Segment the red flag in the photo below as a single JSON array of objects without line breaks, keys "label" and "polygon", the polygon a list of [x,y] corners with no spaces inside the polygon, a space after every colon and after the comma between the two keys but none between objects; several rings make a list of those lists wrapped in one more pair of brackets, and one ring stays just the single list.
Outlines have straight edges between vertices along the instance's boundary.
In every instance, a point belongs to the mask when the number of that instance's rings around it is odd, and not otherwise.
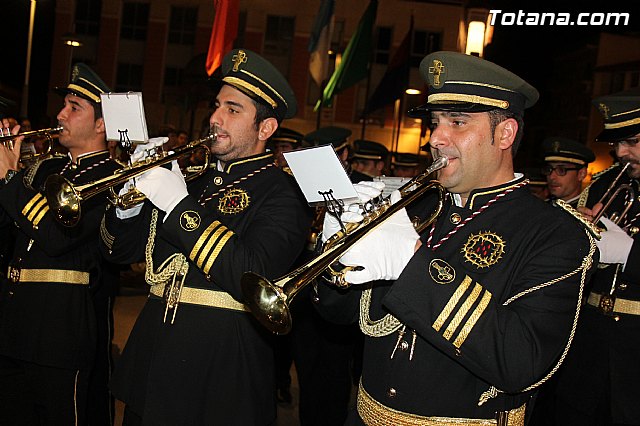
[{"label": "red flag", "polygon": [[211,36],[206,62],[206,71],[209,76],[219,67],[225,54],[233,48],[233,43],[237,35],[239,14],[239,0],[214,0],[215,14]]}]

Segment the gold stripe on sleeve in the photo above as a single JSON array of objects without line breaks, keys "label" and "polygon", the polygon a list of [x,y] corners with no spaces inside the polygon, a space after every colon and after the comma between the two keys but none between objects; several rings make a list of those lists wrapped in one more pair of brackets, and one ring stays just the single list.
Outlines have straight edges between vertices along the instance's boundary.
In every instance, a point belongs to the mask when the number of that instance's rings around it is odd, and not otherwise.
[{"label": "gold stripe on sleeve", "polygon": [[483,288],[476,282],[472,291],[458,310],[456,314],[443,333],[443,337],[448,340],[449,340],[471,308],[479,296]]},{"label": "gold stripe on sleeve", "polygon": [[486,309],[491,299],[492,295],[488,290],[485,290],[484,294],[480,302],[476,307],[474,311],[465,324],[462,329],[460,333],[454,341],[453,345],[458,348],[463,344],[466,339],[480,317]]},{"label": "gold stripe on sleeve", "polygon": [[461,298],[463,294],[467,291],[471,283],[471,278],[468,276],[466,276],[447,303],[442,311],[432,326],[436,331],[440,331],[440,329],[447,319]]}]

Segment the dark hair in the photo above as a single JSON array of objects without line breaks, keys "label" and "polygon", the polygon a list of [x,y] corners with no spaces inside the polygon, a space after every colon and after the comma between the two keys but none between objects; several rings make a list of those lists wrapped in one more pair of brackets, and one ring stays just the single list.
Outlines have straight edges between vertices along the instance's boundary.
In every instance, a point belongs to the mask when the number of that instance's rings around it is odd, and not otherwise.
[{"label": "dark hair", "polygon": [[94,121],[98,120],[98,119],[103,117],[102,108],[101,104],[90,102],[92,104],[94,111]]},{"label": "dark hair", "polygon": [[282,120],[277,117],[274,109],[262,103],[255,100],[255,99],[251,98],[252,101],[256,109],[255,119],[254,120],[254,124],[257,131],[261,122],[268,118],[276,118],[279,125]]},{"label": "dark hair", "polygon": [[523,118],[521,115],[515,114],[511,112],[499,109],[493,109],[488,112],[490,121],[491,133],[493,135],[498,124],[510,118],[515,119],[518,125],[518,129],[512,146],[512,155],[514,158],[516,154],[523,136],[524,124]]}]

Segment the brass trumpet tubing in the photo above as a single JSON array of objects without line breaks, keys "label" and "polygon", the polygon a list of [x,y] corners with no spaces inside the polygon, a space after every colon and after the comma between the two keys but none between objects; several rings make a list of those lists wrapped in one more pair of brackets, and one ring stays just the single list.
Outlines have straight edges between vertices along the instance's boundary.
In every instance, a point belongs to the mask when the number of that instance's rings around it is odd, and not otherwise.
[{"label": "brass trumpet tubing", "polygon": [[[330,239],[324,246],[325,251],[315,258],[284,276],[277,279],[272,282],[256,273],[246,272],[240,280],[245,301],[254,315],[267,329],[277,334],[286,334],[291,330],[292,322],[289,305],[297,293],[316,278],[340,258],[346,251],[396,213],[402,209],[410,205],[420,198],[428,191],[434,189],[438,191],[439,202],[435,210],[428,219],[418,226],[419,232],[423,230],[438,217],[444,207],[445,193],[444,187],[437,181],[425,181],[427,175],[447,165],[449,161],[445,158],[432,166],[419,177],[417,181],[409,182],[406,187],[402,199],[392,205],[388,199],[381,209],[366,216],[363,222],[352,231],[343,232],[334,239]],[[415,189],[408,191],[413,185],[417,185]]]},{"label": "brass trumpet tubing", "polygon": [[19,160],[24,165],[33,162],[50,154],[53,146],[53,137],[63,130],[62,126],[57,127],[24,132],[13,135],[8,135],[0,136],[0,144],[3,144],[13,150],[13,140],[20,137],[26,137],[45,136],[48,142],[47,148],[44,152],[33,154],[21,154]]},{"label": "brass trumpet tubing", "polygon": [[598,213],[593,219],[593,223],[597,223],[599,221],[609,208],[614,200],[623,192],[627,195],[628,200],[625,204],[625,207],[618,217],[614,215],[610,218],[615,224],[621,223],[631,208],[635,199],[635,192],[630,184],[622,184],[616,187],[619,180],[629,167],[631,163],[626,163],[622,169],[614,179],[605,192],[596,204],[604,204]]},{"label": "brass trumpet tubing", "polygon": [[81,203],[98,194],[111,189],[118,185],[123,184],[129,180],[159,166],[170,163],[174,160],[196,149],[200,149],[203,143],[215,140],[215,135],[211,135],[204,138],[193,141],[177,148],[171,153],[159,158],[152,158],[138,162],[115,171],[113,174],[98,180],[81,185],[74,185],[66,179],[59,175],[50,175],[45,182],[45,195],[50,208],[54,213],[59,222],[66,226],[75,226],[81,218]]},{"label": "brass trumpet tubing", "polygon": [[8,135],[0,136],[0,143],[3,143],[7,141],[10,141],[19,137],[47,136],[59,133],[63,130],[63,126],[59,126],[59,127],[30,131],[19,133],[15,135]]}]

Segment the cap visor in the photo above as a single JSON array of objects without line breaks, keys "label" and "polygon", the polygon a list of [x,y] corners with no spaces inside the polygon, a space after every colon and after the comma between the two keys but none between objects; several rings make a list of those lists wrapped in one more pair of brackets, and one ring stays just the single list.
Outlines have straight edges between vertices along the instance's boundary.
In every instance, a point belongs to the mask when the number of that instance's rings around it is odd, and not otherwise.
[{"label": "cap visor", "polygon": [[598,142],[615,142],[634,137],[640,133],[640,123],[635,125],[627,126],[622,128],[614,129],[605,129],[594,139]]}]

